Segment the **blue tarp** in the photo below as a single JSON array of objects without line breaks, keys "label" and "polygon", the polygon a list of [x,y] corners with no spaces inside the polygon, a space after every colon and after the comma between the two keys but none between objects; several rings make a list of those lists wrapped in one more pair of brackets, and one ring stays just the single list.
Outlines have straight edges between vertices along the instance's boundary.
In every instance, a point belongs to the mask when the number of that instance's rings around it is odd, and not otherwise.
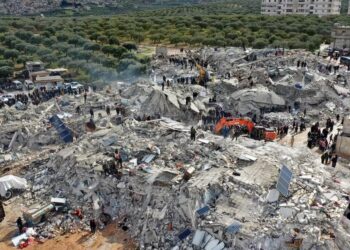
[{"label": "blue tarp", "polygon": [[180,240],[183,240],[189,236],[192,232],[191,230],[187,228],[188,229],[186,229],[179,234],[178,237]]},{"label": "blue tarp", "polygon": [[201,208],[196,211],[196,213],[200,216],[204,215],[208,213],[210,209],[209,210],[209,206],[205,206]]},{"label": "blue tarp", "polygon": [[65,143],[69,143],[73,142],[73,138],[72,131],[67,127],[66,126],[62,121],[57,115],[53,115],[49,120],[50,123],[55,127],[61,138]]}]

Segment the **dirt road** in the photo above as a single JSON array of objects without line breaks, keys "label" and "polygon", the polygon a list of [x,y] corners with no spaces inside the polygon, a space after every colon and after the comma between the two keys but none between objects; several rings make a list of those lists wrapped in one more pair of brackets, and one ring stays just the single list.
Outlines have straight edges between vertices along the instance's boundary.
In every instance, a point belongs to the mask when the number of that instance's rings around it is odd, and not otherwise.
[{"label": "dirt road", "polygon": [[[36,243],[24,249],[31,250],[103,250],[132,250],[137,249],[136,245],[125,232],[117,227],[116,223],[112,223],[105,228],[104,230],[92,235],[88,232],[78,232],[78,233],[62,235],[42,243]],[[5,206],[6,218],[0,224],[0,250],[11,250],[16,249],[12,244],[11,240],[18,232],[15,221],[21,214],[19,197],[10,202],[12,203]]]}]

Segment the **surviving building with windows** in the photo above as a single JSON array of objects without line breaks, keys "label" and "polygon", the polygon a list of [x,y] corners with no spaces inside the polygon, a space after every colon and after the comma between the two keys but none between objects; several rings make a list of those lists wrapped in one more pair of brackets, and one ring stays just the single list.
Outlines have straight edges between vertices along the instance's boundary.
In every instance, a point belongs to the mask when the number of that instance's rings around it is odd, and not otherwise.
[{"label": "surviving building with windows", "polygon": [[332,15],[336,15],[340,14],[341,2],[340,0],[262,0],[261,9],[261,14],[270,15],[286,15],[290,14],[311,15],[309,14],[321,16]]}]

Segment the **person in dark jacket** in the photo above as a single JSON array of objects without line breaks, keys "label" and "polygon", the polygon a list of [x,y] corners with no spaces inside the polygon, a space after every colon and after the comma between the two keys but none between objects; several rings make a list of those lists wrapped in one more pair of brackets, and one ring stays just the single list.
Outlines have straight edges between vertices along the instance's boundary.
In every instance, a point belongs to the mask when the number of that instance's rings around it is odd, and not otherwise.
[{"label": "person in dark jacket", "polygon": [[23,222],[21,218],[22,217],[18,217],[16,221],[17,226],[20,234],[21,232],[22,234],[23,226]]},{"label": "person in dark jacket", "polygon": [[94,116],[94,112],[92,107],[90,109],[90,113],[92,119]]},{"label": "person in dark jacket", "polygon": [[335,155],[331,158],[332,166],[334,168],[335,168],[337,163],[338,157],[339,156]]},{"label": "person in dark jacket", "polygon": [[194,127],[192,125],[191,129],[190,134],[191,132],[191,140],[195,141],[196,135],[196,131]]},{"label": "person in dark jacket", "polygon": [[97,226],[95,221],[96,220],[92,219],[90,221],[90,229],[92,234],[94,234],[96,231]]}]

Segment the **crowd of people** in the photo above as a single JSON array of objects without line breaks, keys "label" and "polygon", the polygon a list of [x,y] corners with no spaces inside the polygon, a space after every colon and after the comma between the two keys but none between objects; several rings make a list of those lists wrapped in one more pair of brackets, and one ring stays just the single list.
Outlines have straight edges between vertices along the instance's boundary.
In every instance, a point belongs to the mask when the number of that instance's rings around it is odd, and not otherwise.
[{"label": "crowd of people", "polygon": [[169,63],[174,65],[177,66],[181,66],[182,69],[188,69],[186,68],[190,67],[191,71],[195,65],[195,64],[194,60],[185,58],[180,58],[176,57],[172,56],[174,57],[169,57]]},{"label": "crowd of people", "polygon": [[[319,122],[317,122],[311,126],[311,128],[308,134],[308,141],[307,145],[310,149],[314,146],[318,146],[320,151],[322,152],[321,159],[321,163],[328,165],[331,161],[333,167],[335,168],[337,163],[338,157],[336,153],[336,144],[339,132],[335,134],[331,132],[333,132],[335,123],[330,117],[326,121],[326,128],[321,129]],[[339,122],[340,120],[340,116],[336,114],[336,121]],[[343,123],[343,120],[340,122]]]},{"label": "crowd of people", "polygon": [[[66,94],[71,94],[71,95],[75,94],[73,90],[68,88],[66,89],[60,88],[51,88],[49,89],[45,87],[41,87],[35,89],[31,92],[27,94],[25,93],[19,93],[14,95],[14,98],[10,98],[5,102],[0,102],[0,108],[4,107],[6,105],[11,106],[16,104],[16,102],[20,102],[26,105],[30,104],[31,103],[34,105],[38,105],[43,102],[45,102],[53,98]],[[78,91],[81,93],[81,90]]]}]

